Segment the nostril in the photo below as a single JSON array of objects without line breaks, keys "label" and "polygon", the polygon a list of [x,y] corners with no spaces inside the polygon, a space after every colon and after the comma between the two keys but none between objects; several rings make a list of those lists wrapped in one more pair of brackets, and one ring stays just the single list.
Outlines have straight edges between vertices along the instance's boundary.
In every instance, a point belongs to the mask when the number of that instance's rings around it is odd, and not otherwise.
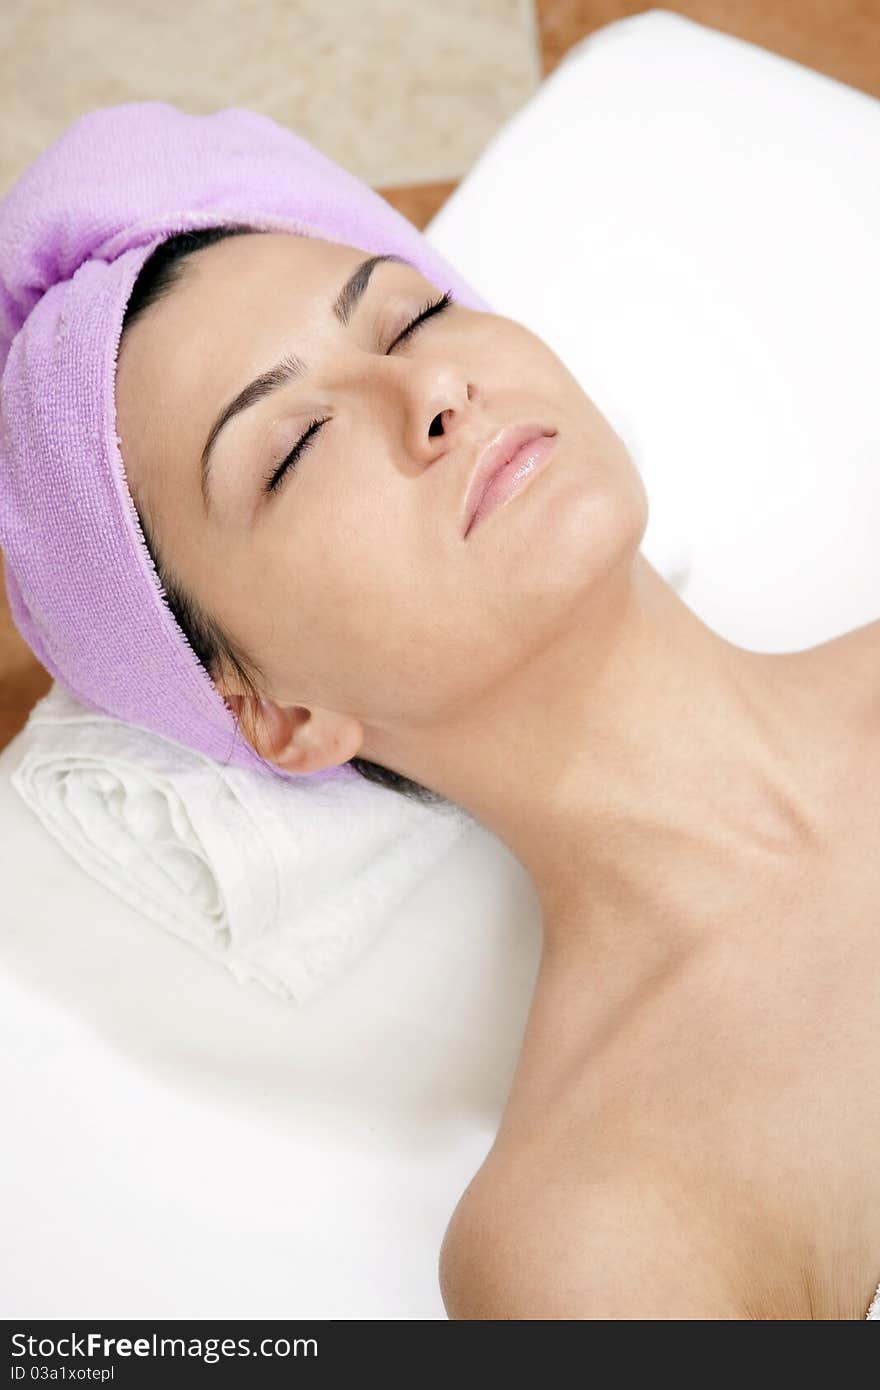
[{"label": "nostril", "polygon": [[[429,431],[429,436],[433,437],[438,433],[442,433],[442,413],[434,417],[431,423],[431,427]],[[435,431],[434,426],[438,421],[440,424],[440,429]]]}]

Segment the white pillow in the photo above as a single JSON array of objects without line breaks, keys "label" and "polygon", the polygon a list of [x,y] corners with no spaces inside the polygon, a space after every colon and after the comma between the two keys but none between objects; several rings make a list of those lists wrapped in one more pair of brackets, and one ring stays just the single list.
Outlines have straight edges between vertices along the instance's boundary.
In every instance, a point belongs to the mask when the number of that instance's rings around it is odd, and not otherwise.
[{"label": "white pillow", "polygon": [[457,265],[497,311],[519,319],[553,346],[624,439],[644,476],[651,512],[642,552],[662,571],[670,546],[687,552],[690,567],[680,595],[710,626],[730,640],[756,650],[792,650],[812,645],[878,617],[880,595],[880,101],[783,58],[664,10],[655,10],[608,25],[574,46],[531,101],[508,122],[425,231],[430,241]]}]

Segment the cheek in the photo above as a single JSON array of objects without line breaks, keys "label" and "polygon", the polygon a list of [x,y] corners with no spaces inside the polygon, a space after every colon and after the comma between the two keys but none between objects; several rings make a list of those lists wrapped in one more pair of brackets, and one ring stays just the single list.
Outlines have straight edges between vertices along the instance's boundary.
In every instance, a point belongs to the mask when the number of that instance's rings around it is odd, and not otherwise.
[{"label": "cheek", "polygon": [[[306,653],[309,681],[317,702],[352,711],[369,721],[430,721],[439,717],[478,674],[486,653],[497,648],[497,629],[490,629],[489,604],[476,605],[464,582],[464,566],[456,583],[453,574],[456,559],[440,546],[428,550],[424,541],[417,548],[391,545],[387,538],[369,555],[354,547],[338,549],[338,562],[327,551],[302,601],[309,606],[300,621],[294,608],[275,632],[276,651],[284,630],[289,634],[290,649]],[[291,685],[299,675],[290,670]]]},{"label": "cheek", "polygon": [[364,699],[374,693],[381,702],[412,658],[414,636],[419,632],[418,594],[400,560],[400,550],[389,543],[387,532],[381,542],[372,542],[362,529],[354,535],[341,516],[333,535],[320,546],[292,547],[282,565],[276,568],[276,587],[288,600],[275,606],[272,642],[276,653],[283,645],[289,654],[286,662],[298,684],[313,691],[314,700],[359,709]]}]

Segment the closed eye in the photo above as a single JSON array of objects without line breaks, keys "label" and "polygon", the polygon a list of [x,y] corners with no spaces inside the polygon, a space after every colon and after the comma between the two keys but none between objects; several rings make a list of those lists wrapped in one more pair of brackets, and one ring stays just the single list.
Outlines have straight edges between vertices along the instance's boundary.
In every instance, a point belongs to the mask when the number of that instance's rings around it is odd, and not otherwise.
[{"label": "closed eye", "polygon": [[[307,449],[322,427],[332,416],[311,421],[309,426],[284,459],[263,483],[262,490],[266,495],[277,491],[287,472],[294,470],[301,455]],[[400,343],[406,340],[415,332],[432,316],[443,312],[455,300],[450,290],[446,292],[442,296],[426,303],[418,313],[395,338],[386,350],[386,356]]]}]

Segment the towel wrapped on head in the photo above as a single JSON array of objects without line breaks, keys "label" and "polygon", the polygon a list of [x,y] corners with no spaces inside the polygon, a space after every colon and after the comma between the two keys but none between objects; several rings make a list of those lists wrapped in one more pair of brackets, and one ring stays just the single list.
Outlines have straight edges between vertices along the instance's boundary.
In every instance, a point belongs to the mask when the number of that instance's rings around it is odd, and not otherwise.
[{"label": "towel wrapped on head", "polygon": [[469,309],[489,308],[412,225],[377,193],[297,135],[257,112],[235,107],[197,116],[156,100],[96,109],[78,118],[19,178],[0,202],[0,535],[10,607],[16,626],[47,671],[88,709],[137,725],[224,763],[282,777],[298,775],[267,762],[242,738],[233,712],[209,676],[169,608],[126,479],[116,421],[115,372],[123,315],[139,270],[159,244],[178,232],[232,224],[341,242],[378,254],[399,255]]}]

